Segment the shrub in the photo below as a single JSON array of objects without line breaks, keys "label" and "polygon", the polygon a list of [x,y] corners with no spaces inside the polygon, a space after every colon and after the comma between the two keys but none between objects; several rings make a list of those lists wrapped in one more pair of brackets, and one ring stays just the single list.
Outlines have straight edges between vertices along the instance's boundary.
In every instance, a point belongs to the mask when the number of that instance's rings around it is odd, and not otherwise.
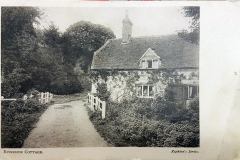
[{"label": "shrub", "polygon": [[23,109],[23,112],[30,113],[37,112],[41,110],[41,108],[42,108],[46,107],[42,104],[36,99],[30,99],[26,100],[26,101],[22,109]]},{"label": "shrub", "polygon": [[39,103],[37,99],[30,99],[24,102],[24,101],[20,99],[15,101],[9,102],[2,102],[2,109],[1,116],[2,120],[1,131],[1,145],[2,147],[13,148],[17,147],[18,148],[22,146],[25,138],[26,138],[33,127],[33,125],[37,122],[39,117],[41,114],[46,108],[46,106]]},{"label": "shrub", "polygon": [[[158,98],[155,100],[149,100],[139,99],[131,101],[124,101],[120,104],[111,102],[108,103],[107,108],[107,112],[106,119],[102,120],[100,113],[96,112],[90,116],[96,128],[103,137],[110,143],[116,146],[137,146],[141,147],[146,146],[171,147],[194,147],[199,146],[199,125],[198,121],[193,121],[194,115],[199,113],[195,110],[191,109],[187,109],[183,106],[173,102],[168,101],[162,98]],[[194,102],[195,105],[198,104]],[[197,116],[195,119],[197,120]]]},{"label": "shrub", "polygon": [[193,110],[196,111],[200,110],[199,109],[199,97],[195,97],[191,102],[188,107]]}]

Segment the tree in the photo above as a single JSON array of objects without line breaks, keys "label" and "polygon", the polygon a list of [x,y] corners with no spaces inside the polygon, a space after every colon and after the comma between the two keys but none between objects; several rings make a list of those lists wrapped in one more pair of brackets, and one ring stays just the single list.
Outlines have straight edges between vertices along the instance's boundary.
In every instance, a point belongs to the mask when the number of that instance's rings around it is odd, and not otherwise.
[{"label": "tree", "polygon": [[44,29],[43,32],[43,38],[42,36],[44,44],[48,46],[53,48],[60,47],[61,45],[61,41],[62,41],[60,32],[59,32],[57,27],[56,27],[52,22],[48,29]]},{"label": "tree", "polygon": [[183,7],[183,13],[185,17],[190,17],[191,19],[190,31],[184,30],[182,30],[182,31],[178,33],[178,36],[184,39],[189,42],[197,44],[199,44],[199,38],[200,24],[199,20],[200,16],[200,9],[199,7],[195,7],[189,6],[191,7]]},{"label": "tree", "polygon": [[79,72],[74,69],[77,62],[80,68],[86,71],[92,59],[93,53],[95,51],[99,48],[109,39],[115,37],[112,31],[100,25],[93,24],[89,22],[80,22],[73,25],[63,34],[59,32],[57,27],[52,24],[47,28],[43,30],[37,29],[33,25],[38,24],[38,20],[42,14],[38,8],[28,7],[2,7],[1,29],[2,39],[1,44],[2,58],[3,60],[1,64],[2,86],[2,95],[5,97],[11,97],[19,93],[25,93],[30,89],[34,88],[40,91],[50,91],[57,94],[66,94],[80,92],[82,88],[79,77],[86,77],[86,74],[78,76]]},{"label": "tree", "polygon": [[69,62],[75,65],[76,61],[80,61],[80,66],[83,70],[87,71],[88,68],[92,60],[93,53],[98,49],[109,39],[115,38],[115,36],[113,32],[109,29],[101,25],[94,24],[90,22],[82,21],[80,21],[70,26],[66,31],[63,36],[64,40],[64,56],[67,62]]},{"label": "tree", "polygon": [[200,8],[198,7],[185,7],[183,8],[184,14],[186,17],[190,17],[192,21],[191,22],[191,28],[194,30],[198,30],[199,32],[200,22],[199,23],[200,15]]},{"label": "tree", "polygon": [[33,25],[34,23],[38,23],[38,17],[39,19],[41,14],[39,10],[39,9],[31,7],[2,7],[1,16],[1,30],[2,36],[2,48],[6,49],[10,48],[8,49],[17,47],[15,46],[16,44],[14,43],[19,34],[23,33],[21,32],[25,32],[31,35],[35,35],[35,31]]},{"label": "tree", "polygon": [[2,38],[1,45],[2,57],[5,60],[1,62],[2,74],[4,78],[2,91],[3,95],[7,97],[13,95],[21,90],[21,84],[30,79],[31,79],[31,75],[28,71],[31,63],[31,59],[29,59],[30,55],[37,50],[36,35],[34,25],[38,22],[37,19],[40,18],[41,13],[37,8],[29,7],[2,7],[1,22],[1,32]]}]

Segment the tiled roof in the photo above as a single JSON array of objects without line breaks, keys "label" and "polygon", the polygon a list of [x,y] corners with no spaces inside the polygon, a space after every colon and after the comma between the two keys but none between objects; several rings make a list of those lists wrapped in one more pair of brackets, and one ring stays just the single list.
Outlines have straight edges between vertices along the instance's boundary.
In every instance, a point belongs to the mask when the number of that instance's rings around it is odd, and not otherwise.
[{"label": "tiled roof", "polygon": [[168,68],[166,69],[175,68],[198,68],[199,64],[199,46],[191,43],[187,42],[181,38],[176,35],[168,35],[170,36],[150,37],[146,37],[132,38],[129,44],[122,44],[122,39],[113,39],[106,42],[107,43],[94,53],[91,69],[134,69],[139,69],[139,61],[138,61],[141,57],[147,50],[149,48],[153,49],[158,56],[160,56],[162,65],[161,68]]}]

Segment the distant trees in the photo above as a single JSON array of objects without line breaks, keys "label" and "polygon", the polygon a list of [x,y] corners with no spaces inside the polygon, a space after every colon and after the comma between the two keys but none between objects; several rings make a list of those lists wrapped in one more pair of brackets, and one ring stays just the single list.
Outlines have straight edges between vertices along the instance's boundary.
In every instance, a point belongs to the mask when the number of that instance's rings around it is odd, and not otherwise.
[{"label": "distant trees", "polygon": [[47,28],[42,30],[35,28],[42,14],[38,8],[30,7],[2,7],[1,30],[2,39],[1,43],[2,57],[1,63],[2,71],[2,95],[5,97],[11,97],[19,95],[19,93],[25,93],[30,89],[34,88],[41,91],[50,91],[57,94],[66,94],[80,92],[82,89],[80,78],[87,75],[86,74],[78,75],[80,73],[73,69],[76,67],[76,63],[86,72],[92,59],[93,52],[100,48],[108,39],[116,37],[115,36],[112,31],[100,25],[93,24],[89,22],[79,22],[69,27],[65,33],[60,33],[57,27],[52,24]]},{"label": "distant trees", "polygon": [[189,6],[187,7],[183,7],[183,13],[185,17],[190,17],[191,19],[190,31],[184,30],[178,33],[179,37],[180,37],[192,43],[199,44],[200,25],[200,20],[199,22],[200,16],[200,7],[197,7]]}]

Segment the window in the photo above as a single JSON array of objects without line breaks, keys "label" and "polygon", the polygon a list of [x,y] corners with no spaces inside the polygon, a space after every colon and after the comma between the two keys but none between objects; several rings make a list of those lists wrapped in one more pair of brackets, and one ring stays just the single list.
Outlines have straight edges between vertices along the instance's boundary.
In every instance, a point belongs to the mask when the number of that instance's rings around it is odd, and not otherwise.
[{"label": "window", "polygon": [[169,78],[169,83],[174,83],[174,78],[170,77]]},{"label": "window", "polygon": [[197,96],[198,96],[198,86],[188,86],[188,98],[191,99]]},{"label": "window", "polygon": [[154,94],[154,89],[152,85],[141,85],[137,86],[137,96],[141,98],[153,98]]},{"label": "window", "polygon": [[160,64],[161,64],[160,60],[158,59],[142,59],[140,62],[140,67],[143,69],[158,69]]},{"label": "window", "polygon": [[147,62],[144,60],[142,60],[141,63],[141,68],[147,68]]},{"label": "window", "polygon": [[154,95],[153,90],[153,86],[149,86],[149,96],[152,97]]},{"label": "window", "polygon": [[148,96],[148,86],[143,86],[143,96]]},{"label": "window", "polygon": [[155,59],[153,61],[152,68],[159,68],[159,60]]},{"label": "window", "polygon": [[152,68],[152,60],[148,60],[147,62],[148,64],[148,68]]},{"label": "window", "polygon": [[142,86],[137,86],[137,96],[141,96],[142,94]]}]

